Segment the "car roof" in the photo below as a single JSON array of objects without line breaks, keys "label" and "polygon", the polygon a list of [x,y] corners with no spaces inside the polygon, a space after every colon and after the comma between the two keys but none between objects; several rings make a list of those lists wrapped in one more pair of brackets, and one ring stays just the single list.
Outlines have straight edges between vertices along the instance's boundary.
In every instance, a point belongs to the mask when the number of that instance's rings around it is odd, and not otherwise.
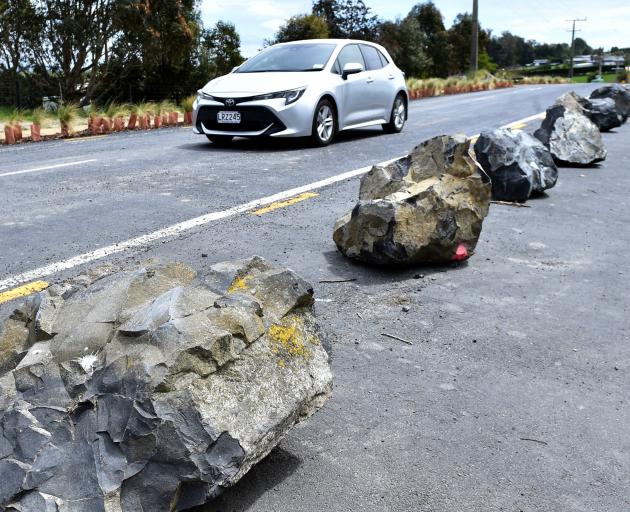
[{"label": "car roof", "polygon": [[311,44],[315,43],[324,44],[334,44],[338,47],[342,45],[349,44],[364,44],[372,46],[376,48],[388,57],[391,62],[392,58],[383,46],[376,43],[364,40],[352,39],[338,39],[311,39],[294,41],[279,43],[271,46],[277,46],[293,44]]},{"label": "car roof", "polygon": [[376,46],[380,46],[378,44],[363,40],[353,39],[305,39],[307,40],[288,41],[290,42],[277,43],[277,45],[300,44],[310,44],[314,43],[327,44],[337,44],[335,45],[351,43],[359,44],[367,44]]}]

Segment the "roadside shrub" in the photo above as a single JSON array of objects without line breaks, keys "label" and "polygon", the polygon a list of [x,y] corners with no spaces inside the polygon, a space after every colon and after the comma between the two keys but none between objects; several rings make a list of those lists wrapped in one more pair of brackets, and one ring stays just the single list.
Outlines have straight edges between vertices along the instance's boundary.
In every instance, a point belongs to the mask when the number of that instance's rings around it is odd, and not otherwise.
[{"label": "roadside shrub", "polygon": [[41,126],[46,118],[47,118],[46,111],[41,107],[37,107],[32,111],[31,116],[30,115],[32,124],[36,125]]},{"label": "roadside shrub", "polygon": [[60,105],[59,105],[56,111],[57,117],[60,123],[61,131],[62,136],[67,137],[70,133],[72,129],[72,124],[75,122],[79,115],[79,106],[75,103],[65,103]]},{"label": "roadside shrub", "polygon": [[193,109],[193,104],[196,98],[196,95],[190,95],[182,100],[181,102],[181,106],[185,113],[186,112],[191,112]]}]

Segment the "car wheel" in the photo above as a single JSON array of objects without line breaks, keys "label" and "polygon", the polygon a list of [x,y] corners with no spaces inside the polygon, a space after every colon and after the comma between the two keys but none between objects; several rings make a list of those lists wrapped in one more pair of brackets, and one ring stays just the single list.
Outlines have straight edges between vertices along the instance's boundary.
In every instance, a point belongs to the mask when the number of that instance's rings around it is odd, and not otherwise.
[{"label": "car wheel", "polygon": [[315,146],[324,147],[331,143],[334,137],[337,127],[334,108],[331,102],[327,99],[323,99],[318,103],[313,120],[312,133],[311,138]]},{"label": "car wheel", "polygon": [[406,120],[407,112],[407,108],[405,100],[400,93],[396,98],[393,105],[390,117],[390,121],[387,123],[382,125],[383,129],[386,133],[398,133],[402,131]]},{"label": "car wheel", "polygon": [[206,135],[209,140],[213,143],[219,146],[228,144],[232,141],[233,137],[234,136],[222,135]]}]

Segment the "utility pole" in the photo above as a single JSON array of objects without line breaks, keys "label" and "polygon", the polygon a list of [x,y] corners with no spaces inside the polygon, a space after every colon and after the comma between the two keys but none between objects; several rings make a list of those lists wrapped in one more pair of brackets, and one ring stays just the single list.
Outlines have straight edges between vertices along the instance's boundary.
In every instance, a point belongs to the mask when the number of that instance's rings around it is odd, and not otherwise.
[{"label": "utility pole", "polygon": [[478,53],[479,49],[478,32],[479,27],[478,18],[478,0],[473,0],[472,28],[471,41],[471,52],[470,67],[470,71],[474,73],[478,70]]},{"label": "utility pole", "polygon": [[[571,79],[573,78],[574,64],[574,50],[575,50],[574,46],[576,27],[576,22],[584,22],[588,20],[584,18],[579,19],[571,19],[566,21],[572,22],[571,38],[570,57],[570,61],[569,78]],[[577,30],[578,33],[581,30]]]}]

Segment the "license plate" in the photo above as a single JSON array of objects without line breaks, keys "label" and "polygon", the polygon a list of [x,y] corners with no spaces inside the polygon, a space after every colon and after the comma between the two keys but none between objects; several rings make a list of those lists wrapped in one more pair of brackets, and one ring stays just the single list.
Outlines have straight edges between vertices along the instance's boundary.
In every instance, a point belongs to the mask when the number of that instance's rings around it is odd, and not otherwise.
[{"label": "license plate", "polygon": [[241,116],[240,112],[230,111],[219,111],[217,114],[217,123],[224,123],[237,124],[241,122]]}]

